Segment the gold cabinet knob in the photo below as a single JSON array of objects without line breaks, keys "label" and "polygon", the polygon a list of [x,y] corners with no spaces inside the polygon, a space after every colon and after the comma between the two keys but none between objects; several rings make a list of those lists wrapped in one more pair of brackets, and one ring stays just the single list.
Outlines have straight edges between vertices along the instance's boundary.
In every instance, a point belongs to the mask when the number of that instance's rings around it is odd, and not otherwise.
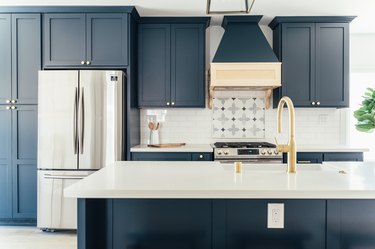
[{"label": "gold cabinet knob", "polygon": [[171,105],[170,104],[170,102],[167,102],[167,106]]},{"label": "gold cabinet knob", "polygon": [[315,102],[310,103],[313,105],[315,105]]},{"label": "gold cabinet knob", "polygon": [[85,63],[85,61],[81,61],[81,64],[84,65]]},{"label": "gold cabinet knob", "polygon": [[318,105],[320,105],[320,102],[315,103]]},{"label": "gold cabinet knob", "polygon": [[202,159],[203,159],[203,155],[199,155],[199,158]]},{"label": "gold cabinet knob", "polygon": [[12,102],[13,104],[17,102],[16,100],[11,100],[11,104]]},{"label": "gold cabinet knob", "polygon": [[10,110],[10,106],[6,106],[6,110]]},{"label": "gold cabinet knob", "polygon": [[86,61],[86,65],[90,65],[92,63],[90,61]]},{"label": "gold cabinet knob", "polygon": [[11,103],[11,100],[7,100],[5,101],[7,104]]},{"label": "gold cabinet knob", "polygon": [[172,101],[171,105],[175,105],[174,101],[173,103]]},{"label": "gold cabinet knob", "polygon": [[16,106],[11,106],[11,109],[14,110],[16,109]]}]

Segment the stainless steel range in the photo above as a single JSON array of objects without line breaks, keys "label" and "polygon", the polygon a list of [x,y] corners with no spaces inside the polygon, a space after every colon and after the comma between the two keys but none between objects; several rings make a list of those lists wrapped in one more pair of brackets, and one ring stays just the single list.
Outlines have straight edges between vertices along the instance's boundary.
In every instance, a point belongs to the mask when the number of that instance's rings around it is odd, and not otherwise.
[{"label": "stainless steel range", "polygon": [[282,153],[278,153],[276,149],[276,145],[270,143],[264,142],[218,142],[214,144],[214,160],[219,161],[223,163],[231,163],[236,161],[240,161],[244,163],[282,163]]}]

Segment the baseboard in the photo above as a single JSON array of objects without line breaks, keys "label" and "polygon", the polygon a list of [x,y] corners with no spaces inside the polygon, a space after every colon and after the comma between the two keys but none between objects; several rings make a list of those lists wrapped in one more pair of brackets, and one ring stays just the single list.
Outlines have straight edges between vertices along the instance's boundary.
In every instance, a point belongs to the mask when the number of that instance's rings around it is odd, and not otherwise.
[{"label": "baseboard", "polygon": [[35,219],[0,219],[0,226],[36,226],[37,222],[37,220]]}]

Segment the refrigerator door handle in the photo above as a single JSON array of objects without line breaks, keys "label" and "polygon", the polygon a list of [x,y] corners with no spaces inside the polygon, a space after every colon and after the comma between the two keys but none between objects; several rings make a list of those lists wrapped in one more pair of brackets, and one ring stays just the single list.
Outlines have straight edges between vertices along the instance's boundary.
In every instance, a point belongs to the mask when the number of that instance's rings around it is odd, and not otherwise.
[{"label": "refrigerator door handle", "polygon": [[78,153],[77,142],[77,109],[78,93],[78,89],[79,88],[75,87],[74,108],[73,115],[73,138],[74,154],[76,155]]},{"label": "refrigerator door handle", "polygon": [[80,115],[79,124],[79,130],[80,128],[79,134],[80,138],[79,139],[80,149],[79,147],[80,154],[83,154],[84,150],[84,133],[85,119],[85,115],[84,98],[84,87],[81,88],[79,110]]},{"label": "refrigerator door handle", "polygon": [[87,176],[81,175],[56,175],[48,174],[44,174],[43,177],[47,179],[83,179]]}]

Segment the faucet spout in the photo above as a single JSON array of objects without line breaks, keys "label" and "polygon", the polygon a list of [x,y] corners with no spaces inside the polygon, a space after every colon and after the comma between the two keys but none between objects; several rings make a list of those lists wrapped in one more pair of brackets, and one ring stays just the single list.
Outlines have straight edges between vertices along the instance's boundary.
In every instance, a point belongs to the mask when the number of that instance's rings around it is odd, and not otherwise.
[{"label": "faucet spout", "polygon": [[278,106],[277,117],[277,127],[278,133],[282,133],[282,114],[285,103],[287,107],[289,112],[289,139],[288,144],[277,145],[277,150],[280,152],[288,153],[288,173],[296,173],[296,153],[295,130],[295,112],[294,105],[292,101],[289,97],[283,97],[279,102]]}]

